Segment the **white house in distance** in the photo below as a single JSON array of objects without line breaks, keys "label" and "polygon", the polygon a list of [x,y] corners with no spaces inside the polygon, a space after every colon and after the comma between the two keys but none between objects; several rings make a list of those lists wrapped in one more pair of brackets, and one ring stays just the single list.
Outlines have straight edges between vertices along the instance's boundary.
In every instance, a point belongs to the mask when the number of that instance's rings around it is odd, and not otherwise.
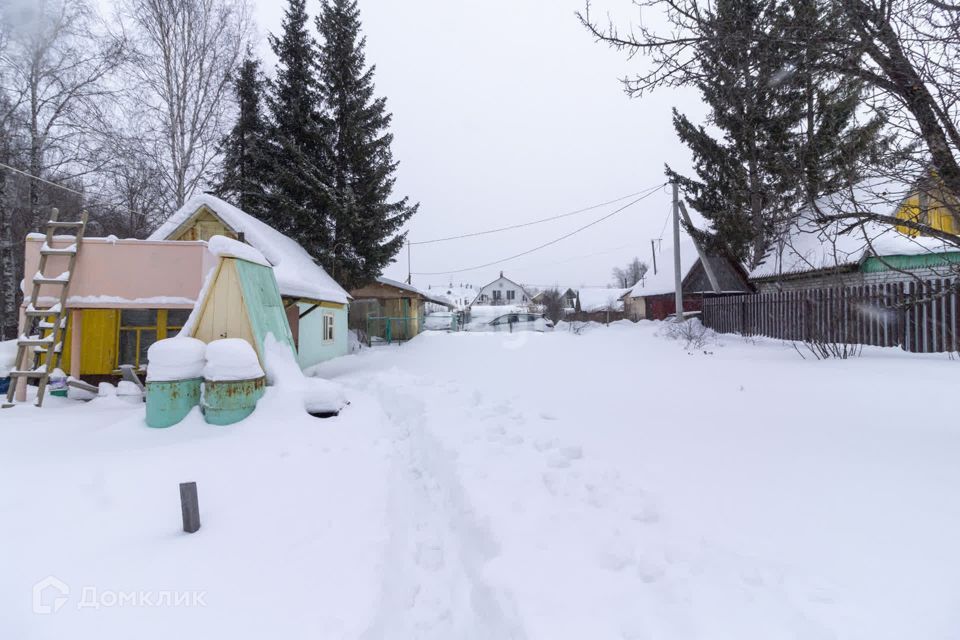
[{"label": "white house in distance", "polygon": [[499,278],[481,288],[471,304],[476,305],[523,305],[531,302],[532,296],[519,284],[505,277],[501,270]]}]

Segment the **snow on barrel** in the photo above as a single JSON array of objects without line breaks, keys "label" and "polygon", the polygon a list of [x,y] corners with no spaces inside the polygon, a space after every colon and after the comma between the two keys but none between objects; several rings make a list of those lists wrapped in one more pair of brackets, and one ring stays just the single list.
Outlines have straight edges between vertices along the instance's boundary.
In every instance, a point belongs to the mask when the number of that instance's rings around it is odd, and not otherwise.
[{"label": "snow on barrel", "polygon": [[197,339],[185,337],[177,337],[158,341],[148,348],[148,358],[146,392],[146,421],[149,427],[166,428],[178,423],[200,402],[202,377],[204,372],[206,344]]},{"label": "snow on barrel", "polygon": [[184,337],[177,337],[157,341],[148,348],[147,382],[163,382],[183,380],[202,377],[204,371],[206,344],[194,338]]},{"label": "snow on barrel", "polygon": [[204,369],[204,389],[203,408],[205,420],[210,424],[227,425],[243,419],[253,412],[259,399],[263,395],[265,387],[265,377],[255,350],[249,343],[241,339],[229,338],[213,341],[207,345],[206,354],[207,362]]},{"label": "snow on barrel", "polygon": [[206,356],[207,362],[203,372],[205,379],[211,381],[230,381],[245,380],[263,377],[264,373],[260,365],[258,357],[254,349],[247,341],[237,338],[227,338],[208,343],[206,350]]}]

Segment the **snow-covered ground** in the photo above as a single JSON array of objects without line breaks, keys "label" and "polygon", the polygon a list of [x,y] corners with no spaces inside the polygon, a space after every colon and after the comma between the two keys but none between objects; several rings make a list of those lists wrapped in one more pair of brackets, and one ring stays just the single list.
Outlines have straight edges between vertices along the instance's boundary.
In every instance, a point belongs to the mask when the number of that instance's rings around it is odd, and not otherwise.
[{"label": "snow-covered ground", "polygon": [[[804,361],[786,344],[727,336],[696,351],[658,335],[664,325],[623,323],[574,333],[428,333],[407,344],[371,349],[324,364],[314,372],[342,384],[351,403],[336,419],[312,419],[271,388],[252,417],[232,427],[208,427],[196,413],[169,430],[151,430],[143,425],[143,407],[109,397],[85,405],[52,398],[42,411],[20,406],[0,415],[0,638],[164,638],[689,639],[944,639],[960,637],[960,430],[955,421],[957,361],[876,349],[848,361]],[[180,533],[178,482],[198,481],[203,528],[194,535]],[[33,613],[32,586],[51,575],[70,588],[57,613]],[[46,590],[40,604],[52,604],[59,583]]]}]

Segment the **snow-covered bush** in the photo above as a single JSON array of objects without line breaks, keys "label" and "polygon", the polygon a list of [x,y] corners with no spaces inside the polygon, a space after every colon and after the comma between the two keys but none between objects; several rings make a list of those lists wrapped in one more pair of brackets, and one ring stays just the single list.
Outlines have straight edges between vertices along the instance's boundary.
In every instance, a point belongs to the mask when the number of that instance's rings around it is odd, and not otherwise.
[{"label": "snow-covered bush", "polygon": [[699,318],[692,318],[682,322],[668,321],[665,324],[660,334],[670,339],[682,341],[685,349],[702,349],[705,345],[716,341],[716,334],[710,329],[704,326]]}]

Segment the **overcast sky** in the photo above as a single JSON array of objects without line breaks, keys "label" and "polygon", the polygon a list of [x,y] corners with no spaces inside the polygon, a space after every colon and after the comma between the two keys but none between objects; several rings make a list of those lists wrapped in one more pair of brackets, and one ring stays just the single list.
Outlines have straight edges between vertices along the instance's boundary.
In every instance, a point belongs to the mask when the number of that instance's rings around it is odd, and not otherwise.
[{"label": "overcast sky", "polygon": [[[407,227],[412,242],[494,228],[557,215],[615,199],[664,182],[663,163],[686,170],[689,154],[676,139],[669,119],[672,105],[700,119],[704,111],[695,92],[666,91],[641,99],[629,99],[618,80],[643,64],[594,42],[574,17],[584,0],[359,0],[369,63],[377,65],[376,86],[393,114],[394,156],[400,163],[396,190],[422,205]],[[412,247],[414,285],[468,282],[481,286],[503,272],[512,279],[529,284],[576,286],[609,284],[611,268],[637,255],[649,262],[650,239],[659,237],[671,205],[667,188],[584,232],[530,255],[499,265],[451,275],[415,275],[419,272],[447,272],[492,262],[553,240],[614,210],[625,202],[523,229],[464,240]],[[266,43],[266,33],[279,33],[285,1],[256,0],[255,9],[265,67],[270,73],[275,61]],[[640,17],[628,0],[594,0],[594,10],[604,15],[608,10],[623,24]],[[406,279],[406,251],[384,272],[389,278]],[[312,17],[318,3],[307,2]]]}]

